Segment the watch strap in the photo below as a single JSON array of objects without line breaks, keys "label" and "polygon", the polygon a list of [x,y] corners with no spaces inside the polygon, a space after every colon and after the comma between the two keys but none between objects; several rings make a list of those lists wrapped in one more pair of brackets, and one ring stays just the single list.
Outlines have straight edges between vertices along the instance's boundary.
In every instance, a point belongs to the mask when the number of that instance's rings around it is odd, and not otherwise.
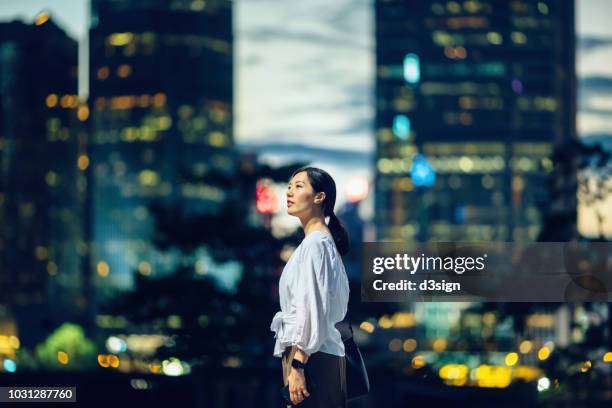
[{"label": "watch strap", "polygon": [[307,365],[298,360],[294,358],[291,363],[291,365],[293,368],[300,369],[305,369]]}]

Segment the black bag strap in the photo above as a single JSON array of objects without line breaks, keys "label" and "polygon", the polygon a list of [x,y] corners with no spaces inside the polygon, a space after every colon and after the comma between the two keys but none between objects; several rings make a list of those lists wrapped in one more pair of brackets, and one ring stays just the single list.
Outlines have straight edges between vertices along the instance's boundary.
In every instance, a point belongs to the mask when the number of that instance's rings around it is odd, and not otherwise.
[{"label": "black bag strap", "polygon": [[347,308],[347,312],[345,317],[342,321],[338,322],[335,326],[338,330],[340,332],[341,336],[343,342],[353,337],[353,331],[350,316]]}]

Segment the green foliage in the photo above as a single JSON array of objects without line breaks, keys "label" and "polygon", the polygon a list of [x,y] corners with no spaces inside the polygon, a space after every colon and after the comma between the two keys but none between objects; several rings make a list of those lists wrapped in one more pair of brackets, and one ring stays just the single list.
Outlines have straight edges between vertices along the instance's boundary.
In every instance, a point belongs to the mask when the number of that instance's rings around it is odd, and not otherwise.
[{"label": "green foliage", "polygon": [[[96,367],[96,358],[97,352],[95,344],[90,340],[86,338],[83,329],[78,325],[70,323],[65,323],[49,335],[43,343],[36,346],[35,353],[36,358],[42,367],[53,370],[63,369],[64,370],[78,370],[91,369]],[[58,359],[58,352],[65,352],[68,356],[68,360],[67,364],[61,364]]]}]

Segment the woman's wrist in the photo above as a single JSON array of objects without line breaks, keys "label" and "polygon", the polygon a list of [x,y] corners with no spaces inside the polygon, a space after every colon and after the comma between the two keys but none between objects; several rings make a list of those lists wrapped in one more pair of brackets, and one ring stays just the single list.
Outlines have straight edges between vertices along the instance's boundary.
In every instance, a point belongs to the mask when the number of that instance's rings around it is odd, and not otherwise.
[{"label": "woman's wrist", "polygon": [[302,350],[297,346],[293,346],[295,347],[295,351],[294,356],[293,358],[299,361],[304,364],[306,364],[308,360],[309,356],[309,355]]}]

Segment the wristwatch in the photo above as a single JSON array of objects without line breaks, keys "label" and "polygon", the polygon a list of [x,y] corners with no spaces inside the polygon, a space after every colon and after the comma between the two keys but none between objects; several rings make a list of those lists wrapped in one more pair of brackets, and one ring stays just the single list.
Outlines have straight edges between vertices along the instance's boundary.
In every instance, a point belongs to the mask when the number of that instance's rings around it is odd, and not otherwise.
[{"label": "wristwatch", "polygon": [[293,368],[300,369],[305,369],[307,365],[298,360],[294,358],[291,363],[291,365]]}]

